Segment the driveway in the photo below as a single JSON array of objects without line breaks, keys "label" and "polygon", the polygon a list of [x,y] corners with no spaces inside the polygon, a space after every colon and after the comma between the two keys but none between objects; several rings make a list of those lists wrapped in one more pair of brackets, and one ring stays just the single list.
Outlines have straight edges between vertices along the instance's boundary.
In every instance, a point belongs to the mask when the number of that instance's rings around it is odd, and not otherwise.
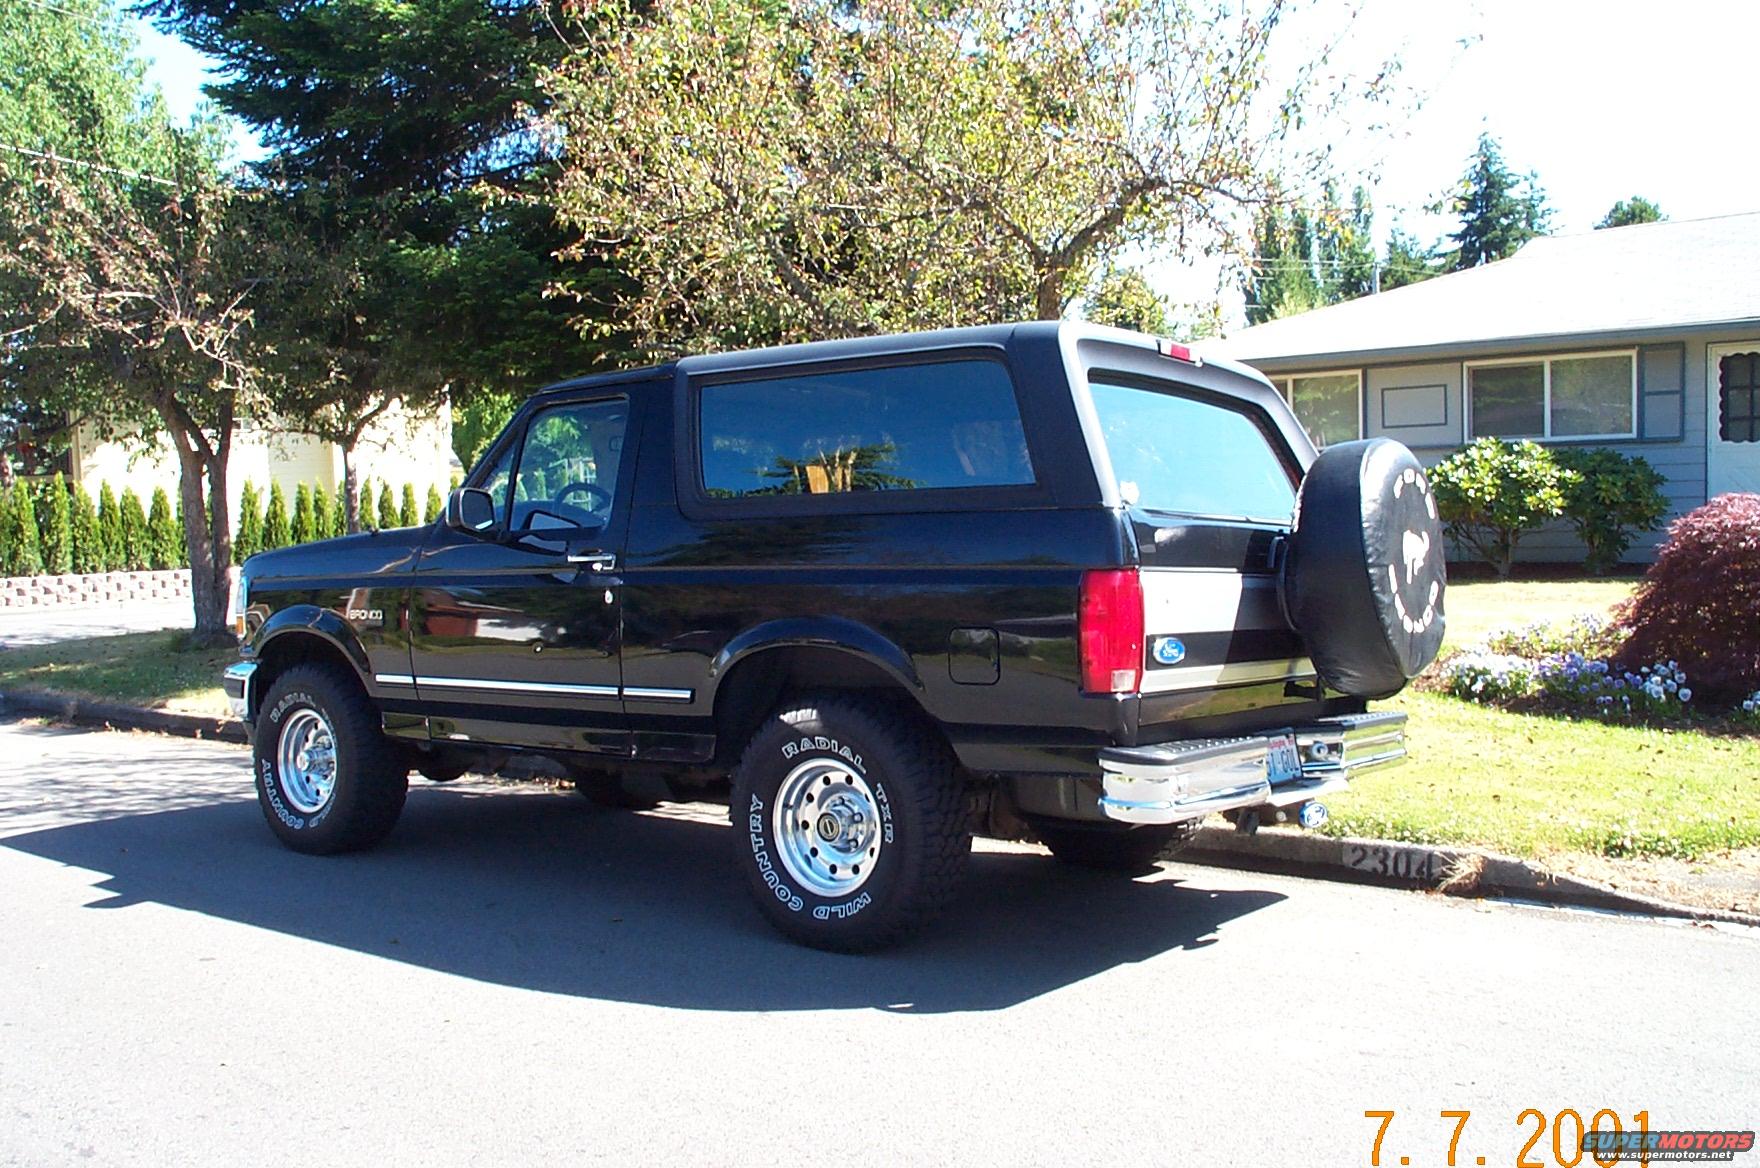
[{"label": "driveway", "polygon": [[731,873],[723,812],[700,804],[640,814],[600,811],[568,792],[475,783],[416,784],[398,831],[376,852],[330,859],[294,855],[274,843],[250,795],[246,752],[216,743],[0,723],[0,1164],[689,1164],[693,1165],[1102,1164],[1369,1165],[1375,1110],[1396,1110],[1382,1164],[1443,1165],[1452,1124],[1439,1110],[1471,1110],[1458,1162],[1512,1165],[1532,1129],[1521,1110],[1648,1112],[1650,1127],[1751,1127],[1760,1116],[1760,1065],[1749,1030],[1760,993],[1760,938],[1747,931],[1470,901],[1177,865],[1132,882],[1063,870],[1036,848],[983,845],[958,909],[916,945],[862,959],[794,948],[764,926]]}]

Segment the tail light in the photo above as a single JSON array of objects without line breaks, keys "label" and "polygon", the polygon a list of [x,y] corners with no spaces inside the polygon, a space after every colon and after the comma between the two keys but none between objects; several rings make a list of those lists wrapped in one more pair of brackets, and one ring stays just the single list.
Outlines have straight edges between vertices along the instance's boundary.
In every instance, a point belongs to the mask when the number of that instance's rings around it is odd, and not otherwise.
[{"label": "tail light", "polygon": [[1078,628],[1083,690],[1094,693],[1135,693],[1139,689],[1143,666],[1144,642],[1144,612],[1141,579],[1136,568],[1086,571],[1081,581]]}]

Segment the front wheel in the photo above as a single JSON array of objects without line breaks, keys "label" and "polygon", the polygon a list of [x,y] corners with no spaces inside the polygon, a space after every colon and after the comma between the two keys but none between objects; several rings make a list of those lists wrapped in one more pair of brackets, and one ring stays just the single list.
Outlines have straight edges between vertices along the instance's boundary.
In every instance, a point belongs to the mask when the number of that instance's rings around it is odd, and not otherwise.
[{"label": "front wheel", "polygon": [[833,694],[792,700],[771,715],[751,739],[732,781],[731,808],[738,840],[736,860],[765,917],[789,938],[813,947],[846,952],[868,951],[894,944],[933,918],[952,900],[966,867],[971,839],[962,789],[948,748],[905,709],[893,704]]},{"label": "front wheel", "polygon": [[255,781],[260,807],[270,827],[287,847],[306,853],[327,854],[369,847],[381,841],[397,822],[407,794],[407,761],[383,735],[375,711],[352,676],[333,666],[300,664],[277,677],[262,702],[253,742]]}]

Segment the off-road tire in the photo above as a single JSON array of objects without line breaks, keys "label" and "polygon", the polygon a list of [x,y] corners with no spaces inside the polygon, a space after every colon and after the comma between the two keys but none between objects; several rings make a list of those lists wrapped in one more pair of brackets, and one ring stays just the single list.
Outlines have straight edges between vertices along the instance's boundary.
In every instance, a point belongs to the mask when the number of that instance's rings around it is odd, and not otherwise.
[{"label": "off-road tire", "polygon": [[[259,805],[270,827],[285,846],[304,853],[331,854],[367,848],[381,842],[394,826],[404,805],[408,783],[407,760],[383,734],[376,711],[353,676],[333,665],[309,664],[292,667],[275,679],[262,701],[254,735],[253,766]],[[335,743],[335,771],[331,794],[320,810],[305,812],[294,806],[278,768],[277,753],[284,724],[303,710],[314,710],[328,723]]]},{"label": "off-road tire", "polygon": [[[941,913],[956,896],[972,850],[969,820],[955,762],[945,743],[904,703],[835,692],[790,696],[755,731],[733,776],[730,809],[735,829],[736,863],[765,917],[787,937],[811,947],[842,952],[867,952],[897,944]],[[873,794],[880,845],[870,873],[858,887],[843,895],[818,894],[791,873],[775,840],[774,807],[785,780],[819,759],[859,777]]]},{"label": "off-road tire", "polygon": [[1149,872],[1160,862],[1171,859],[1196,837],[1196,822],[1170,825],[1146,825],[1129,828],[1104,824],[1052,823],[1040,821],[1034,827],[1042,842],[1057,860],[1070,865],[1098,871],[1137,875]]}]

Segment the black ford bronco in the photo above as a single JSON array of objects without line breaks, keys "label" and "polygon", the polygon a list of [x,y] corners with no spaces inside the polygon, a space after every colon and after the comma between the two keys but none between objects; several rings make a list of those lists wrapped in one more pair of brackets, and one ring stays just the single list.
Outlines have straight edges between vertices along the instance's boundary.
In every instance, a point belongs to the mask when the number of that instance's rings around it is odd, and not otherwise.
[{"label": "black ford bronco", "polygon": [[321,854],[371,846],[393,830],[412,769],[440,782],[528,751],[560,762],[590,798],[609,805],[724,798],[735,827],[735,861],[766,916],[789,937],[821,947],[862,951],[898,940],[953,897],[975,833],[1042,841],[1058,859],[1095,868],[1139,872],[1180,846],[1212,811],[1249,830],[1261,822],[1321,823],[1324,797],[1359,772],[1404,758],[1404,715],[1366,710],[1366,700],[1392,695],[1434,658],[1443,634],[1444,547],[1427,481],[1411,453],[1386,438],[1314,448],[1281,398],[1259,374],[1148,336],[1072,323],[1030,323],[729,353],[561,383],[531,397],[429,527],[363,534],[256,555],[242,568],[233,603],[244,655],[224,676],[235,710],[253,727],[256,789],[269,826],[291,848]]}]

